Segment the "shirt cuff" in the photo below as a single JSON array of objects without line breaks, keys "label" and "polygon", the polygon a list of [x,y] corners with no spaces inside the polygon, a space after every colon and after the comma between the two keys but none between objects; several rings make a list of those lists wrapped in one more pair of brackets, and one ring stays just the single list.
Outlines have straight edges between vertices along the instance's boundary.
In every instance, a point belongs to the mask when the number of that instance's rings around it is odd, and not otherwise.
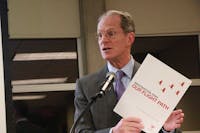
[{"label": "shirt cuff", "polygon": [[[162,129],[161,129],[163,133],[175,133],[175,129],[171,131],[166,131],[162,126]],[[111,131],[111,133],[112,133],[112,132]]]},{"label": "shirt cuff", "polygon": [[112,129],[111,127],[109,133],[112,133]]}]

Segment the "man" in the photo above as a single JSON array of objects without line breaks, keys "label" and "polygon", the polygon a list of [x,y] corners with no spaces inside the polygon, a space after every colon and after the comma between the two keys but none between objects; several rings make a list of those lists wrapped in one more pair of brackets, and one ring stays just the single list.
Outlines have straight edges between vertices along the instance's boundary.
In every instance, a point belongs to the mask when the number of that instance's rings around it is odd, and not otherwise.
[{"label": "man", "polygon": [[[77,80],[75,94],[75,101],[74,99],[75,107],[75,120],[85,108],[89,101],[91,97],[95,95],[99,90],[102,82],[105,80],[107,72],[112,71],[110,72],[118,73],[119,69],[124,73],[122,79],[123,84],[126,88],[139,67],[141,65],[135,61],[131,55],[131,47],[134,42],[135,38],[135,28],[133,20],[130,14],[125,12],[110,10],[103,14],[99,19],[97,29],[97,34],[99,46],[102,56],[107,62],[106,66],[96,73],[89,75]],[[76,133],[138,133],[142,131],[143,127],[141,119],[136,117],[122,118],[113,111],[113,109],[117,103],[119,98],[116,87],[117,82],[115,81],[112,86],[110,91],[107,92],[103,98],[97,100],[95,104],[92,105],[90,109],[82,118],[78,124],[76,128]],[[168,132],[166,131],[176,132],[176,128],[180,127],[183,120],[184,115],[181,110],[175,110],[170,116],[163,126],[160,132]]]}]

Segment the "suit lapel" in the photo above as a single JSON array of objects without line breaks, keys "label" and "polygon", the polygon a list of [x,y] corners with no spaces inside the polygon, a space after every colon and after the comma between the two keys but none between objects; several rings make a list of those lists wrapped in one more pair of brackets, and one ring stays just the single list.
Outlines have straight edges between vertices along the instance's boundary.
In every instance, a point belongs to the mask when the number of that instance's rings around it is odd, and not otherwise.
[{"label": "suit lapel", "polygon": [[139,64],[136,60],[134,63],[133,73],[132,74],[132,79],[133,77],[139,68],[140,66],[140,62]]},{"label": "suit lapel", "polygon": [[103,69],[100,70],[97,74],[97,84],[98,88],[102,88],[101,87],[103,84],[106,78],[106,75],[108,71],[106,64],[103,68]]}]

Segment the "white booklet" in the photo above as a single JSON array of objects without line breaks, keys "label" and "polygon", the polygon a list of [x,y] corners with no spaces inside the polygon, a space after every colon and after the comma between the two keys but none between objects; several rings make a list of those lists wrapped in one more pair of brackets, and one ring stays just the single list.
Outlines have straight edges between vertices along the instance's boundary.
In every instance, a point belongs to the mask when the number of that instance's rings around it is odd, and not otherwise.
[{"label": "white booklet", "polygon": [[119,101],[115,107],[114,111],[124,118],[132,116],[133,117],[137,117],[141,119],[144,126],[143,131],[149,133],[158,133],[161,128],[180,100],[188,88],[191,84],[191,80],[190,80],[184,76],[154,57],[152,55],[148,54],[138,70]]}]

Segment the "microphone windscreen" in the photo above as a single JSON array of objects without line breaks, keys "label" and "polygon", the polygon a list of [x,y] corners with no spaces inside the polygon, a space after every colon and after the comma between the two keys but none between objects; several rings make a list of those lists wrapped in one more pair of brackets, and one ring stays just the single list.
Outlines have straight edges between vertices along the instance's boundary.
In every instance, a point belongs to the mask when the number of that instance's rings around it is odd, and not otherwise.
[{"label": "microphone windscreen", "polygon": [[106,78],[110,77],[111,75],[115,80],[116,76],[114,72],[109,72],[106,74]]}]

